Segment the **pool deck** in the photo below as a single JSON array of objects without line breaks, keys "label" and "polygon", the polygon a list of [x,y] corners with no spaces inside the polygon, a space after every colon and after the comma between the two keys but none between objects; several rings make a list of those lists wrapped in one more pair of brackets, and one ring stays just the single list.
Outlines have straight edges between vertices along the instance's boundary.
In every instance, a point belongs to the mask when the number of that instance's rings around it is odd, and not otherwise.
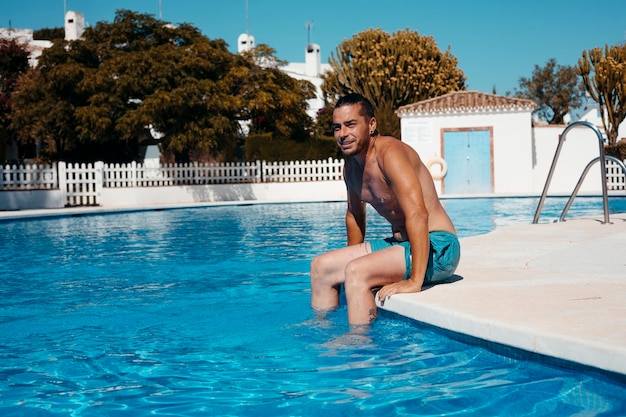
[{"label": "pool deck", "polygon": [[[438,327],[491,342],[626,375],[626,214],[613,214],[610,224],[602,224],[603,217],[568,220],[564,222],[508,226],[483,235],[461,239],[462,259],[456,274],[459,280],[425,289],[421,293],[396,295],[385,303],[383,309]],[[95,208],[32,210],[0,212],[0,220],[106,213],[117,211],[135,211]]]},{"label": "pool deck", "polygon": [[621,374],[626,376],[626,213],[610,216],[610,224],[603,224],[603,218],[568,219],[564,222],[508,226],[483,235],[461,239],[462,252],[460,265],[456,273],[462,280],[425,289],[421,293],[396,295],[385,302],[384,309],[442,328],[488,341]]}]

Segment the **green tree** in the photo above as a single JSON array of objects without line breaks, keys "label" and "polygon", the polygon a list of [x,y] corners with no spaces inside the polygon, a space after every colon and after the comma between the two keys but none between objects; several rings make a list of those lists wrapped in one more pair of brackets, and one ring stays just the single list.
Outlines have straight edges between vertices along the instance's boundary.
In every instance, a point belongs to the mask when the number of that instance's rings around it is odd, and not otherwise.
[{"label": "green tree", "polygon": [[626,117],[626,44],[611,46],[605,45],[604,51],[600,48],[594,48],[588,51],[584,51],[576,67],[576,71],[582,78],[586,91],[599,106],[604,128],[608,138],[609,146],[617,144],[619,126]]},{"label": "green tree", "polygon": [[[63,157],[65,152],[76,146],[78,142],[76,135],[77,123],[74,113],[77,106],[84,105],[87,99],[76,87],[84,78],[87,67],[77,60],[80,56],[78,45],[74,48],[66,49],[62,43],[55,43],[50,49],[46,50],[40,58],[38,67],[20,78],[17,91],[14,97],[14,105],[12,109],[12,129],[17,132],[19,138],[23,144],[34,143],[43,150],[38,156],[43,156],[46,160],[48,155],[54,155],[58,152],[59,157]],[[91,60],[97,61],[95,57]]]},{"label": "green tree", "polygon": [[10,128],[11,120],[12,96],[16,88],[17,81],[20,75],[27,72],[29,65],[29,53],[24,47],[13,40],[5,39],[0,39],[0,163],[4,162],[6,157],[6,147],[8,142],[14,139],[14,135]]},{"label": "green tree", "polygon": [[309,138],[312,121],[306,112],[307,105],[306,100],[315,97],[315,88],[312,83],[302,80],[298,80],[288,75],[279,68],[286,63],[275,58],[275,50],[265,44],[261,44],[241,57],[244,62],[237,68],[237,72],[232,77],[234,94],[239,98],[240,107],[242,111],[238,118],[245,120],[251,120],[250,133],[254,134],[271,133],[278,137],[305,140]]},{"label": "green tree", "polygon": [[216,113],[230,114],[221,108],[222,102],[212,94],[220,89],[214,85],[228,70],[232,57],[223,41],[210,41],[189,25],[173,27],[146,15],[122,10],[117,12],[114,23],[101,22],[85,31],[83,40],[69,42],[58,40],[42,54],[36,71],[24,83],[15,101],[19,104],[14,122],[16,128],[21,132],[22,140],[42,140],[49,144],[47,157],[76,161],[101,160],[115,162],[124,162],[137,158],[139,141],[149,139],[149,127],[164,133],[163,147],[177,153],[196,148],[202,148],[215,151],[218,136],[234,138],[236,134],[236,122],[232,121],[216,126],[212,124],[211,116]]},{"label": "green tree", "polygon": [[379,29],[371,29],[359,33],[352,38],[342,42],[331,55],[329,61],[332,70],[326,73],[322,88],[329,103],[333,104],[339,96],[352,92],[360,93],[371,101],[376,111],[379,130],[384,134],[400,137],[399,119],[394,112],[398,107],[441,95],[446,93],[465,89],[465,76],[457,66],[458,61],[449,50],[442,52],[432,37],[419,35],[416,31],[407,30],[397,31],[392,35]]},{"label": "green tree", "polygon": [[61,40],[65,38],[65,29],[62,27],[57,27],[55,28],[43,28],[33,31],[33,39],[42,40]]},{"label": "green tree", "polygon": [[333,136],[334,136],[332,123],[333,113],[334,108],[330,105],[326,105],[320,109],[317,113],[316,118],[314,125],[314,133],[317,138],[329,137],[334,139]]},{"label": "green tree", "polygon": [[[208,40],[193,26],[183,24],[177,27],[163,23],[149,16],[125,11],[118,12],[114,24],[100,23],[93,32],[89,31],[85,34],[86,41],[96,43],[96,48],[105,42],[107,53],[93,80],[90,105],[78,113],[83,126],[98,127],[98,120],[105,119],[109,114],[118,115],[111,127],[104,123],[98,131],[107,136],[109,127],[115,129],[115,134],[128,142],[146,135],[146,130],[150,127],[164,134],[163,147],[176,155],[179,161],[188,161],[189,151],[196,150],[208,151],[211,155],[231,159],[234,146],[227,150],[227,146],[235,141],[237,134],[236,110],[221,80],[229,73],[235,57],[228,51],[224,40]],[[86,129],[84,135],[93,135],[93,129]]]},{"label": "green tree", "polygon": [[261,68],[250,58],[231,54],[223,40],[209,40],[194,27],[185,23],[176,27],[148,15],[120,9],[113,23],[101,22],[86,30],[81,40],[69,42],[58,40],[43,54],[36,72],[23,80],[18,100],[19,104],[14,122],[24,141],[38,139],[51,144],[47,149],[49,157],[78,161],[99,160],[121,162],[137,159],[139,142],[152,140],[151,131],[162,133],[161,147],[185,162],[194,154],[202,152],[220,160],[234,160],[237,140],[240,134],[239,121],[260,115],[274,122],[270,127],[289,136],[295,124],[306,126],[304,101],[307,96],[306,88],[271,68]]},{"label": "green tree", "polygon": [[581,107],[584,96],[584,88],[573,67],[559,65],[553,57],[542,67],[535,65],[531,78],[521,77],[519,81],[519,89],[514,90],[514,97],[530,99],[538,103],[538,107],[535,111],[539,118],[546,121],[550,124],[563,124],[565,115],[573,108]]}]

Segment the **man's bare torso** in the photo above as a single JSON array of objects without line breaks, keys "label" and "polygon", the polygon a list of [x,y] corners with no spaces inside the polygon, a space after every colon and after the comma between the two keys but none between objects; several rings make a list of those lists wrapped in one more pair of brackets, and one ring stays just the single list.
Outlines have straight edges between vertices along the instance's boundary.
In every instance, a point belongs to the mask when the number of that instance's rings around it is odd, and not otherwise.
[{"label": "man's bare torso", "polygon": [[389,147],[401,147],[401,151],[408,155],[413,171],[405,175],[416,175],[422,189],[424,204],[428,213],[428,225],[429,231],[447,231],[456,233],[453,225],[438,198],[431,175],[414,150],[404,143],[392,137],[386,136],[378,136],[373,139],[362,168],[355,160],[346,159],[345,179],[348,189],[357,193],[363,202],[368,203],[391,224],[393,236],[400,241],[409,240],[405,228],[405,216],[391,185],[383,170],[393,169],[393,167],[387,167],[381,168],[380,153],[385,151]]}]

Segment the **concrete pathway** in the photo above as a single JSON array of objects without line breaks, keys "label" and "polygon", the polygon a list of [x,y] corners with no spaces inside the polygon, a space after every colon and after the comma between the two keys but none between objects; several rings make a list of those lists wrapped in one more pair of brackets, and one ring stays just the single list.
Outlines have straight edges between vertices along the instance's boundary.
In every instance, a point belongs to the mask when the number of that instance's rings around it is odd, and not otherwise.
[{"label": "concrete pathway", "polygon": [[611,215],[611,224],[602,224],[603,217],[591,219],[572,219],[558,223],[518,225],[502,228],[488,234],[461,239],[462,250],[461,263],[456,273],[462,280],[425,289],[421,293],[397,295],[385,302],[384,309],[436,326],[489,341],[626,375],[626,214]]}]

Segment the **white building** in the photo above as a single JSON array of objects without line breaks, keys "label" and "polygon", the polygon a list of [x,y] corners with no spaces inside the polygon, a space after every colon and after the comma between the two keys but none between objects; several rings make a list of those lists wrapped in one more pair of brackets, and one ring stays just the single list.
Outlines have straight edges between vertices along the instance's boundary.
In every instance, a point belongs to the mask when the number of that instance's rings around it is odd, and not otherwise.
[{"label": "white building", "polygon": [[241,34],[238,38],[238,53],[240,54],[251,50],[256,46],[255,43],[255,38],[247,33],[243,33],[245,34]]},{"label": "white building", "polygon": [[[532,180],[528,174],[527,159],[532,154],[531,145],[532,130],[531,115],[536,106],[532,101],[505,97],[473,91],[469,92],[455,92],[398,108],[397,114],[401,119],[402,140],[417,150],[421,157],[431,168],[431,172],[440,172],[443,177],[438,184],[442,194],[463,194],[526,193],[531,190]],[[501,176],[502,168],[513,175]]]},{"label": "white building", "polygon": [[322,81],[322,74],[326,71],[330,71],[330,65],[326,63],[321,63],[321,51],[320,46],[314,43],[309,43],[305,49],[305,63],[289,63],[281,69],[290,76],[297,79],[309,81],[315,86],[316,92],[316,98],[308,100],[308,108],[307,112],[309,116],[315,120],[318,112],[325,104],[323,94],[321,89]]},{"label": "white building", "polygon": [[[24,29],[0,28],[0,38],[11,39],[24,46],[26,50],[30,53],[29,58],[29,64],[33,67],[37,66],[38,61],[44,50],[52,46],[52,42],[48,40],[38,40],[34,39],[33,29]],[[82,13],[73,11],[68,11],[65,16],[64,29],[65,27],[65,40],[70,41],[80,39],[85,29],[85,21]]]},{"label": "white building", "polygon": [[[528,100],[501,96],[473,91],[460,91],[400,107],[397,112],[401,120],[402,139],[416,150],[433,174],[438,191],[441,195],[539,195],[544,187],[560,137],[567,125],[549,125],[533,126],[532,115],[536,103]],[[549,195],[570,195],[588,163],[599,156],[600,141],[593,130],[585,126],[572,129],[567,135],[548,191]],[[588,174],[579,193],[596,194],[601,190],[599,163]]]},{"label": "white building", "polygon": [[65,15],[64,30],[65,28],[65,41],[72,41],[77,40],[81,38],[84,32],[85,28],[85,21],[83,13],[72,11],[67,11]]},{"label": "white building", "polygon": [[[316,119],[318,111],[325,106],[324,99],[321,87],[323,81],[322,74],[326,71],[330,70],[330,65],[326,63],[321,63],[321,50],[320,46],[314,43],[309,43],[304,50],[305,62],[297,62],[291,63],[279,68],[285,73],[296,79],[310,81],[315,87],[316,93],[316,97],[307,101],[308,106],[307,113],[312,119]],[[255,38],[246,32],[238,36],[237,50],[239,54],[250,50],[255,47]]]},{"label": "white building", "polygon": [[18,43],[24,46],[24,47],[29,53],[29,63],[31,67],[35,67],[37,65],[39,58],[44,50],[52,46],[52,42],[45,40],[33,40],[33,29],[22,29],[0,28],[0,38],[13,40]]}]

